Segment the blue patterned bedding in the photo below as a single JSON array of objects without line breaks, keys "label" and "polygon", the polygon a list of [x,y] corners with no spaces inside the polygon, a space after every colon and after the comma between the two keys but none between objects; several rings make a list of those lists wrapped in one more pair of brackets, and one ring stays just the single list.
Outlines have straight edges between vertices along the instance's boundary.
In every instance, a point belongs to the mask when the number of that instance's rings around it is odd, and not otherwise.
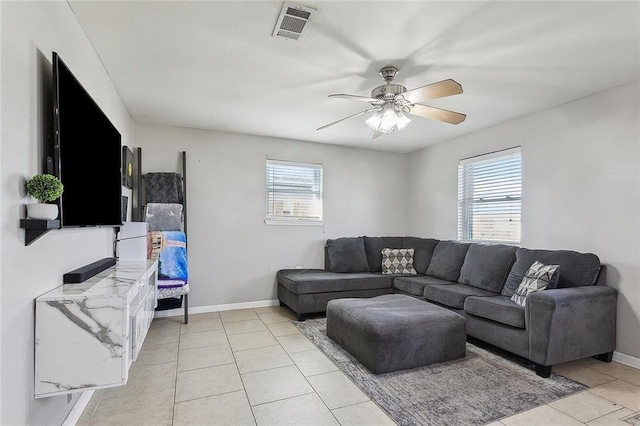
[{"label": "blue patterned bedding", "polygon": [[[158,280],[176,280],[188,282],[187,254],[186,249],[186,236],[184,232],[180,231],[157,231],[149,233],[148,252],[148,258],[158,258]],[[163,282],[159,282],[160,287]]]}]

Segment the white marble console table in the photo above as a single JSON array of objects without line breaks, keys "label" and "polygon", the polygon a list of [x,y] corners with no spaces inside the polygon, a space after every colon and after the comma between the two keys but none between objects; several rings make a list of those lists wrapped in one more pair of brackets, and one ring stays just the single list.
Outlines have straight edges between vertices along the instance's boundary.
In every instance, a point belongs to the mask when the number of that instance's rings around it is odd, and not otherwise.
[{"label": "white marble console table", "polygon": [[127,384],[129,366],[136,359],[154,315],[157,289],[157,261],[142,261],[120,262],[82,283],[62,285],[36,298],[35,359],[35,398],[41,398]]}]

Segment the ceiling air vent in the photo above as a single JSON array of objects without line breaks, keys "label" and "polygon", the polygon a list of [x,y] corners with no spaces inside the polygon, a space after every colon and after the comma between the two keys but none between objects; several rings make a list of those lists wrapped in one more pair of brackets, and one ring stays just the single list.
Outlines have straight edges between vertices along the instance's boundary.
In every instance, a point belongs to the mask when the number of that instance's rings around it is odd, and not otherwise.
[{"label": "ceiling air vent", "polygon": [[309,27],[309,22],[314,14],[317,10],[315,9],[299,5],[293,3],[285,2],[281,11],[272,36],[296,40],[300,39],[304,29]]}]

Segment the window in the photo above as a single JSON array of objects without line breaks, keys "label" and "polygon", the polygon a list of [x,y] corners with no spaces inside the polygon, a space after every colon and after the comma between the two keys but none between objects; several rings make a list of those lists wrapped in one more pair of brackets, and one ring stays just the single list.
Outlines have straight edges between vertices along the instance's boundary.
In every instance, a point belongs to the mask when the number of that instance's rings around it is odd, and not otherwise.
[{"label": "window", "polygon": [[321,164],[300,163],[276,160],[267,160],[266,167],[266,224],[322,224],[323,214],[323,169]]},{"label": "window", "polygon": [[470,241],[485,241],[519,243],[521,236],[521,156],[520,147],[514,148],[472,158],[461,160],[458,167],[458,239]]}]

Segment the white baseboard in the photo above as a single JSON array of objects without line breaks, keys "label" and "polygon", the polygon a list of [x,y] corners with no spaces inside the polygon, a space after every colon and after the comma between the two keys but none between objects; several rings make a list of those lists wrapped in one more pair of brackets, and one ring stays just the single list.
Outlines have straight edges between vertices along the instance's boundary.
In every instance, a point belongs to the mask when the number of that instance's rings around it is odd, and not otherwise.
[{"label": "white baseboard", "polygon": [[94,393],[94,389],[89,391],[86,391],[81,394],[78,400],[67,416],[62,425],[63,426],[75,426],[78,421],[83,413],[89,402],[91,398]]},{"label": "white baseboard", "polygon": [[623,364],[640,369],[640,358],[636,358],[631,356],[614,351],[613,357],[613,361],[619,362],[619,363]]},{"label": "white baseboard", "polygon": [[[214,312],[233,310],[275,306],[279,306],[279,300],[268,300],[249,302],[245,302],[228,304],[214,305],[193,307],[189,307],[188,310],[189,314],[196,314]],[[155,312],[154,318],[158,318],[178,316],[182,316],[184,313],[184,308],[177,308],[168,310]]]}]

